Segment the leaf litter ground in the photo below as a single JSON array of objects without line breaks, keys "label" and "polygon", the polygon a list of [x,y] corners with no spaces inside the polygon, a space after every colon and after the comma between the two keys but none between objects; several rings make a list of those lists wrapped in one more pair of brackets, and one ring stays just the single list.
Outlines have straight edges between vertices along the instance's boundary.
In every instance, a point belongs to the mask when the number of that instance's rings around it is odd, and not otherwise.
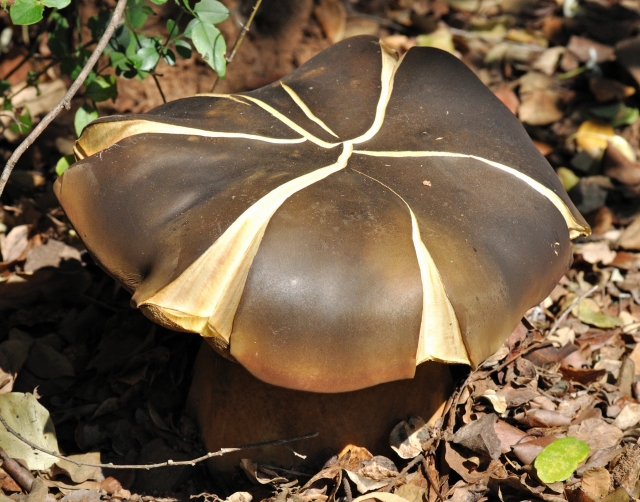
[{"label": "leaf litter ground", "polygon": [[[485,0],[351,2],[299,1],[288,20],[270,31],[268,18],[246,42],[219,91],[243,90],[268,83],[342,37],[363,33],[376,34],[401,53],[414,45],[429,45],[456,52],[521,120],[540,150],[555,168],[572,198],[593,226],[594,236],[574,244],[574,266],[544,302],[530,310],[499,351],[474,372],[454,367],[459,382],[440,422],[429,428],[421,417],[408,417],[391,432],[390,441],[397,455],[388,459],[353,444],[313,471],[295,472],[254,464],[249,450],[234,476],[212,476],[203,464],[138,471],[99,469],[63,461],[34,474],[37,480],[28,495],[7,459],[0,470],[0,498],[21,502],[97,502],[101,500],[263,500],[356,500],[360,497],[397,502],[512,500],[626,501],[640,496],[640,197],[638,82],[640,78],[640,9],[634,1],[592,0],[585,1]],[[184,409],[199,339],[156,327],[128,305],[128,296],[87,257],[51,193],[57,153],[68,154],[71,126],[63,118],[34,147],[12,179],[3,200],[0,275],[0,393],[34,392],[52,417],[61,453],[89,463],[138,464],[192,459],[204,453],[196,427]],[[119,99],[108,112],[145,111],[157,103],[146,83],[122,82]],[[271,44],[278,45],[280,58],[271,73],[256,78],[251,61]],[[569,461],[556,478],[539,475],[550,445]],[[201,76],[202,67],[195,64],[164,80],[169,89],[181,89],[185,71]],[[588,453],[572,439],[563,441],[580,447],[574,459],[561,438],[574,438],[587,444]],[[8,135],[0,147],[6,159],[16,141]],[[221,26],[228,37],[234,26]]]}]

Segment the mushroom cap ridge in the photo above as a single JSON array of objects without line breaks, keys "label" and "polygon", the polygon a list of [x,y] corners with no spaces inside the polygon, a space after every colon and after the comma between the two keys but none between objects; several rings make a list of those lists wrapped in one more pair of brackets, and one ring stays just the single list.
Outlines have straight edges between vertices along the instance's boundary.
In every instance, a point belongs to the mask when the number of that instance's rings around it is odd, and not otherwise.
[{"label": "mushroom cap ridge", "polygon": [[572,204],[551,167],[533,145],[523,127],[462,62],[438,49],[413,48],[401,59],[373,37],[354,37],[332,46],[278,82],[252,92],[229,95],[202,95],[171,102],[145,114],[102,118],[87,126],[76,146],[78,161],[55,182],[55,193],[90,253],[107,272],[133,293],[132,303],[155,321],[174,329],[201,334],[221,353],[240,362],[257,377],[274,385],[318,392],[347,391],[414,376],[416,365],[429,360],[477,365],[500,346],[527,309],[544,299],[571,263],[570,237],[589,234],[589,227]]}]

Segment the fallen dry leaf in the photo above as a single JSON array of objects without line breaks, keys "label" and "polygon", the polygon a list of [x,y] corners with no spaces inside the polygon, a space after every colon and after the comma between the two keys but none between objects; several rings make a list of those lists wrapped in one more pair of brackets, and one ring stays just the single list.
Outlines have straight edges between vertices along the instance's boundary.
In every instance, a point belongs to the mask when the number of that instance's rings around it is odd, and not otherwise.
[{"label": "fallen dry leaf", "polygon": [[455,434],[452,441],[474,452],[482,455],[486,455],[493,459],[497,459],[500,457],[502,444],[497,435],[494,427],[498,419],[496,414],[491,413],[482,416],[459,429]]},{"label": "fallen dry leaf", "polygon": [[611,477],[607,469],[603,467],[596,467],[585,470],[581,479],[581,488],[593,499],[597,500],[607,495],[610,491]]}]

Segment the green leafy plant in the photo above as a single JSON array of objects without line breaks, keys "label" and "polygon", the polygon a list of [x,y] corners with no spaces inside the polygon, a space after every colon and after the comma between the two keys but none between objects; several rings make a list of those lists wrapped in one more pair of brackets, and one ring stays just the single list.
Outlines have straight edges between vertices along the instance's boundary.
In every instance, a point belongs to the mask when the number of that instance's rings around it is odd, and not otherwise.
[{"label": "green leafy plant", "polygon": [[[108,63],[101,67],[95,66],[84,81],[84,104],[78,109],[74,118],[75,132],[79,135],[87,124],[98,117],[97,103],[118,98],[117,78],[142,80],[150,76],[154,79],[163,98],[163,94],[156,70],[160,64],[176,65],[178,58],[190,59],[194,48],[221,79],[226,73],[226,43],[216,25],[228,18],[230,11],[218,0],[175,0],[181,9],[177,17],[166,22],[166,36],[146,36],[143,29],[148,19],[155,14],[152,5],[162,5],[168,0],[150,0],[150,5],[144,0],[127,0],[123,24],[117,28],[103,52],[108,58]],[[46,43],[52,55],[51,61],[42,72],[30,72],[23,87],[16,91],[8,80],[0,80],[0,93],[4,97],[3,110],[12,116],[11,130],[19,134],[26,134],[32,130],[32,118],[26,106],[16,110],[11,100],[26,87],[39,85],[41,77],[50,66],[59,65],[61,73],[75,79],[87,63],[93,47],[104,33],[111,18],[111,11],[104,9],[88,20],[88,27],[91,33],[91,40],[83,41],[75,5],[69,0],[17,0],[8,8],[11,19],[15,25],[37,25],[38,33],[32,43],[31,55],[46,32],[47,38]],[[63,172],[64,161],[55,167],[59,174]],[[183,31],[184,21],[191,18]]]}]

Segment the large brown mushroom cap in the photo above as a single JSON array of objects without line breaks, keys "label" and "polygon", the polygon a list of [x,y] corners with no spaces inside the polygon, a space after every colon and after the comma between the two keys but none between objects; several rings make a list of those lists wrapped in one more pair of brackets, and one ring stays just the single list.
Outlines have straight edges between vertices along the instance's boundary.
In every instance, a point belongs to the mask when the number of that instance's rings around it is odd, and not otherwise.
[{"label": "large brown mushroom cap", "polygon": [[533,145],[523,127],[461,61],[439,49],[413,48],[401,59],[373,37],[353,37],[326,50],[282,80],[256,91],[227,96],[201,95],[168,103],[146,114],[104,118],[89,125],[76,145],[77,162],[55,183],[56,194],[89,251],[106,270],[133,293],[133,303],[152,319],[173,329],[202,334],[220,352],[233,357],[261,380],[285,387],[322,392],[346,391],[413,376],[417,365],[426,360],[477,364],[496,350],[527,309],[544,299],[571,263],[570,237],[589,234],[589,227],[568,198],[553,170]]}]

